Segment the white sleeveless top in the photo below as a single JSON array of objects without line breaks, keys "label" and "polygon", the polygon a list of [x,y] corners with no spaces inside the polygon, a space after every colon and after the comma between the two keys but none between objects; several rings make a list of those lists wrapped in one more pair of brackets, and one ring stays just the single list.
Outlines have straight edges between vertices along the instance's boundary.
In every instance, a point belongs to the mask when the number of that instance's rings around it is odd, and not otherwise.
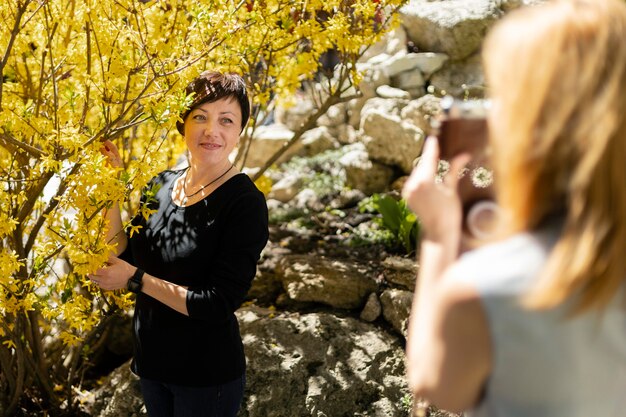
[{"label": "white sleeveless top", "polygon": [[543,312],[528,311],[519,306],[519,298],[533,282],[544,263],[559,233],[559,226],[555,224],[539,232],[519,235],[465,254],[454,267],[452,278],[473,285],[480,295],[488,319],[493,348],[492,372],[486,384],[484,396],[477,408],[465,414],[469,417],[626,417],[626,291],[621,291],[602,315],[594,312],[565,319],[566,306]]}]

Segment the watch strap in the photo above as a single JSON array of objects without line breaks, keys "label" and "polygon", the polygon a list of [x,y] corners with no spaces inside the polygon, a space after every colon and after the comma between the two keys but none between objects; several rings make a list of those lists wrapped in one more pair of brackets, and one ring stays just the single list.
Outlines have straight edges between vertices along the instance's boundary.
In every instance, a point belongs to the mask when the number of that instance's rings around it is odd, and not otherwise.
[{"label": "watch strap", "polygon": [[143,284],[142,280],[145,273],[141,268],[136,268],[136,270],[132,276],[127,282],[127,290],[134,293],[138,293],[141,291]]}]

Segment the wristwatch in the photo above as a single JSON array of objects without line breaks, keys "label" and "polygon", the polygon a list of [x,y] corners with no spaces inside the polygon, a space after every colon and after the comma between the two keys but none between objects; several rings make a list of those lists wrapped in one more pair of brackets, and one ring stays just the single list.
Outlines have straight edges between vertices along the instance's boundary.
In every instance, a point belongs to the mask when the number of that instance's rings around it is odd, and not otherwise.
[{"label": "wristwatch", "polygon": [[127,282],[127,290],[134,293],[140,293],[143,285],[142,281],[144,273],[145,273],[142,269],[138,268],[136,268],[136,270],[132,276]]}]

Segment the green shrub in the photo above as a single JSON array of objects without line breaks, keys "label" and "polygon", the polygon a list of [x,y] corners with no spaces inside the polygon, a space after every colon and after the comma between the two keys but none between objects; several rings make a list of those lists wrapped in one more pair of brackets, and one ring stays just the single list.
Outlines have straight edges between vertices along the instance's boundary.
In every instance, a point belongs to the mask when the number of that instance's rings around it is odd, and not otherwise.
[{"label": "green shrub", "polygon": [[408,207],[405,200],[401,199],[397,199],[389,195],[375,194],[371,198],[363,201],[359,207],[362,212],[366,211],[379,213],[382,216],[379,220],[384,228],[390,231],[393,235],[398,243],[402,245],[407,254],[414,251],[416,247],[419,228],[419,223],[415,215]]}]

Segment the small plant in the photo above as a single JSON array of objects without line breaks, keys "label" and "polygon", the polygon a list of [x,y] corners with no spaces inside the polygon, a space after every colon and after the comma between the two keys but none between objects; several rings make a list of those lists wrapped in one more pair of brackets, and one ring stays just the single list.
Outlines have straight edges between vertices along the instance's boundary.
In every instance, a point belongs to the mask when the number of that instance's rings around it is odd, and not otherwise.
[{"label": "small plant", "polygon": [[407,253],[411,253],[415,250],[419,228],[419,223],[415,215],[408,207],[405,200],[401,199],[397,199],[389,195],[374,194],[370,199],[363,201],[359,208],[363,212],[367,211],[380,213],[382,217],[380,219],[381,224],[394,235],[395,239],[401,244]]}]

